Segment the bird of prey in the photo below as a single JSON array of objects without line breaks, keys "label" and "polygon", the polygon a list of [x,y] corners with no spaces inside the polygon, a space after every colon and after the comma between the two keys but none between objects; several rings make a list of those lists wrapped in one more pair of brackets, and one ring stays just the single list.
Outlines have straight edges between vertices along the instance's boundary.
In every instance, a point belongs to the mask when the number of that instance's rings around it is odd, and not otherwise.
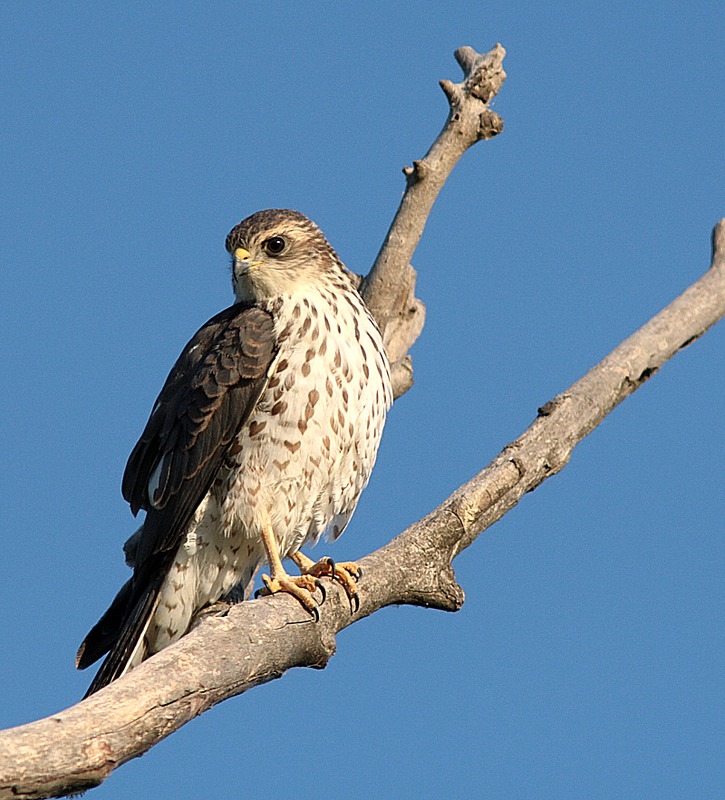
[{"label": "bird of prey", "polygon": [[[315,619],[318,615],[316,593],[325,574],[341,583],[354,605],[359,568],[352,562],[312,561],[299,549],[327,532],[334,540],[343,532],[369,479],[392,398],[389,367],[378,328],[357,291],[355,281],[317,226],[298,211],[273,209],[255,213],[234,227],[227,238],[236,303],[210,319],[187,344],[166,380],[141,437],[129,458],[121,488],[134,514],[145,510],[145,522],[125,547],[133,574],[79,648],[76,663],[81,670],[108,653],[87,694],[92,694],[185,634],[200,609],[230,595],[248,597],[257,570],[266,562],[262,593],[291,592]],[[302,574],[289,576],[281,562],[290,557]]]}]

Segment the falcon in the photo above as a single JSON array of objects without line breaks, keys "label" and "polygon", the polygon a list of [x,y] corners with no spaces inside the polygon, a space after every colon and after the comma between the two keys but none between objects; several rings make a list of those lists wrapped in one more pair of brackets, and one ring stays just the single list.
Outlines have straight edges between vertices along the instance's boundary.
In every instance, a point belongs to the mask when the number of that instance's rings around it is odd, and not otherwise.
[{"label": "falcon", "polygon": [[[317,591],[324,600],[323,576],[337,580],[348,594],[353,612],[359,603],[355,586],[361,575],[355,562],[311,561],[299,548],[316,543],[324,532],[334,540],[343,532],[369,479],[392,398],[389,366],[378,327],[357,291],[355,281],[317,226],[298,211],[273,209],[255,213],[233,228],[225,242],[232,259],[232,283],[237,302],[207,321],[185,347],[162,388],[146,426],[127,463],[121,489],[134,514],[145,511],[144,523],[124,547],[133,574],[79,648],[75,665],[81,670],[108,654],[85,696],[92,694],[184,635],[202,608],[228,597],[249,598],[256,572],[266,562],[270,574],[262,574],[262,594],[291,593],[315,619],[319,619]],[[282,562],[289,557],[301,572],[290,576]]]}]

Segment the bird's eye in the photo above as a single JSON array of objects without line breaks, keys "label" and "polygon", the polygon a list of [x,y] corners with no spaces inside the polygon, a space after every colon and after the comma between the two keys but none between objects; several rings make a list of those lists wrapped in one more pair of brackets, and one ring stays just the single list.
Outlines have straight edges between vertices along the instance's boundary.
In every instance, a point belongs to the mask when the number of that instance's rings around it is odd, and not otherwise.
[{"label": "bird's eye", "polygon": [[281,254],[285,249],[287,245],[286,240],[279,236],[274,236],[264,241],[264,249],[269,255],[276,256]]}]

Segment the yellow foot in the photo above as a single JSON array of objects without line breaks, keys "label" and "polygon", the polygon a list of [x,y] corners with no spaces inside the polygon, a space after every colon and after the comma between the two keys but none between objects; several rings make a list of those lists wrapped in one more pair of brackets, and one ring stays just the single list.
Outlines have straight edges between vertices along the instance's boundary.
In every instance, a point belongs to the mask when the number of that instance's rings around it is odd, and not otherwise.
[{"label": "yellow foot", "polygon": [[274,579],[265,574],[261,576],[265,587],[255,592],[255,597],[272,595],[280,592],[284,592],[293,595],[316,621],[319,621],[319,615],[318,604],[313,595],[316,589],[320,590],[322,597],[320,604],[325,602],[326,594],[323,584],[313,575],[288,576],[285,572],[280,572]]},{"label": "yellow foot", "polygon": [[360,606],[360,602],[356,585],[362,576],[362,569],[354,562],[335,562],[332,558],[326,557],[315,563],[299,551],[290,556],[300,569],[304,576],[311,576],[315,578],[330,577],[342,586],[348,597],[352,613],[356,613]]}]

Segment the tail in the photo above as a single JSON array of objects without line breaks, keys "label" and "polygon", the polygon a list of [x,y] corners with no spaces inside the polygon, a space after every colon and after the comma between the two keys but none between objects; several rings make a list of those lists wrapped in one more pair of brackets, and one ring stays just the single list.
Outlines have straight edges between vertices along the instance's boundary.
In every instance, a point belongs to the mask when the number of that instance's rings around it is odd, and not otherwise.
[{"label": "tail", "polygon": [[123,675],[133,666],[143,659],[145,654],[138,652],[144,645],[144,637],[159,601],[164,572],[158,571],[155,578],[143,588],[139,586],[141,576],[134,576],[123,586],[109,608],[88,634],[78,649],[76,663],[77,669],[85,669],[107,653],[106,658],[86,693],[84,699]]}]

